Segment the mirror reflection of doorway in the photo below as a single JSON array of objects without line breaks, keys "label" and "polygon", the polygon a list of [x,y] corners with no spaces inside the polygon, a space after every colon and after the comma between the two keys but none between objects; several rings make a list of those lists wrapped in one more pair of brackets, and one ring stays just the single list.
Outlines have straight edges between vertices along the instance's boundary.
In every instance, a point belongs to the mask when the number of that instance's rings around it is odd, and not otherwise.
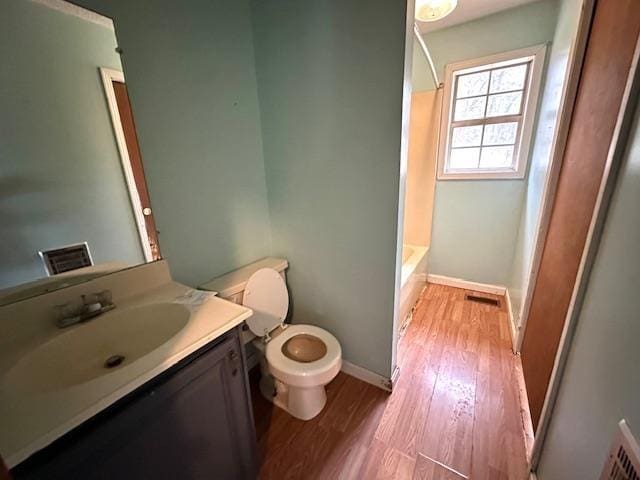
[{"label": "mirror reflection of doorway", "polygon": [[143,250],[147,261],[158,260],[162,258],[160,251],[156,226],[147,185],[132,111],[123,73],[119,71],[105,68],[100,69],[102,77],[118,147],[137,225]]}]

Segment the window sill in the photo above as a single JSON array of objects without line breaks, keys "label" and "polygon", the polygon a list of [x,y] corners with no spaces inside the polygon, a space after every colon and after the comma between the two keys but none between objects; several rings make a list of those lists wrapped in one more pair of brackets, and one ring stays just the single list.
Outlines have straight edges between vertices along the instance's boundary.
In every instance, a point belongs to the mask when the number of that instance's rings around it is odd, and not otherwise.
[{"label": "window sill", "polygon": [[446,180],[444,181],[453,180],[523,180],[525,177],[524,172],[512,171],[496,171],[494,172],[438,172],[437,176],[437,180]]}]

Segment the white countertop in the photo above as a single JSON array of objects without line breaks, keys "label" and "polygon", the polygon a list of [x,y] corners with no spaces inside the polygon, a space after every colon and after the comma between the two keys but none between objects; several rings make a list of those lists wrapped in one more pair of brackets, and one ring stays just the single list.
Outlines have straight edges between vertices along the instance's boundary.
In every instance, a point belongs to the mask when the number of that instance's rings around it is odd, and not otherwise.
[{"label": "white countertop", "polygon": [[[11,468],[101,411],[194,352],[240,324],[253,313],[249,309],[213,296],[196,309],[189,306],[191,312],[188,322],[182,330],[159,348],[136,360],[88,382],[59,390],[26,394],[7,387],[4,377],[10,367],[31,351],[33,343],[26,343],[23,348],[11,348],[9,352],[0,350],[0,375],[0,452],[6,463]],[[118,305],[116,310],[151,303],[171,301],[190,289],[173,281],[134,297],[127,299],[126,304]],[[41,340],[46,341],[69,330],[64,328]],[[92,320],[92,322],[108,321],[108,312]],[[69,328],[83,328],[82,324]]]}]

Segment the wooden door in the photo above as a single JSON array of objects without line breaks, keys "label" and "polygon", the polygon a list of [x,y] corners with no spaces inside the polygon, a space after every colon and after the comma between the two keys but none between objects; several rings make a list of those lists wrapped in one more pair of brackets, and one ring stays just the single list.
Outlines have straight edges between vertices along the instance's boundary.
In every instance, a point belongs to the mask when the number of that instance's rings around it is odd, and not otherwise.
[{"label": "wooden door", "polygon": [[127,90],[125,84],[117,81],[112,82],[125,139],[130,162],[141,207],[153,260],[158,260],[162,258],[159,247],[157,232],[144,172],[131,105],[130,104]]},{"label": "wooden door", "polygon": [[524,375],[534,428],[537,428],[576,279],[606,162],[608,151],[616,123],[640,28],[640,10],[637,0],[597,0],[568,136],[555,199],[532,300],[521,352]]}]

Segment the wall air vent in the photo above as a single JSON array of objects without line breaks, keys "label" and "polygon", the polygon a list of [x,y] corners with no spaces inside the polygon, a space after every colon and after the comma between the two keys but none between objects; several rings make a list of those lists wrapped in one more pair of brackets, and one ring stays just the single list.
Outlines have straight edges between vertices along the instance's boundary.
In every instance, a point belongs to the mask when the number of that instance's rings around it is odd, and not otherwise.
[{"label": "wall air vent", "polygon": [[618,427],[611,446],[608,457],[599,480],[640,480],[640,449],[624,418],[619,422]]},{"label": "wall air vent", "polygon": [[40,251],[39,254],[44,264],[46,271],[49,276],[93,265],[87,242],[83,242],[58,248]]},{"label": "wall air vent", "polygon": [[500,301],[497,299],[475,295],[473,294],[466,294],[465,296],[465,300],[477,302],[486,304],[488,305],[500,307]]}]

